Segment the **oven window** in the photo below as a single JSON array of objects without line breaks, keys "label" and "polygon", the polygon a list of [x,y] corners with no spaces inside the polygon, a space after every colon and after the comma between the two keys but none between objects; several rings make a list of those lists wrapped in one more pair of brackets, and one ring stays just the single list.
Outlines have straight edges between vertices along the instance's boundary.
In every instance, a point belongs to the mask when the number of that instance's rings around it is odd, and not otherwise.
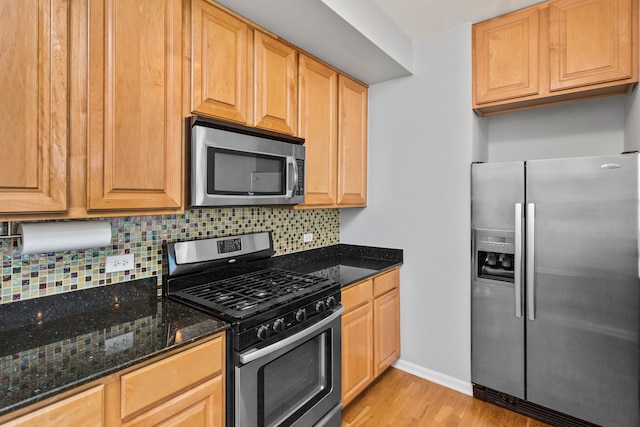
[{"label": "oven window", "polygon": [[286,157],[271,156],[246,152],[207,147],[207,194],[236,195],[280,195],[285,194]]},{"label": "oven window", "polygon": [[259,427],[268,427],[277,425],[287,426],[297,419],[300,414],[306,411],[330,392],[332,388],[331,379],[331,365],[330,348],[331,330],[328,330],[274,360],[260,369],[258,382],[259,386],[259,422]]}]

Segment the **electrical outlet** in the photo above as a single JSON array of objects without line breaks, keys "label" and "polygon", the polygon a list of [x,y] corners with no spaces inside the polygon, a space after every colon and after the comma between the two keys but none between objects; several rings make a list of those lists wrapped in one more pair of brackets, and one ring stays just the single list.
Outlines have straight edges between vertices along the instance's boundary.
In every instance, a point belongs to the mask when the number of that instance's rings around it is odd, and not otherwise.
[{"label": "electrical outlet", "polygon": [[105,340],[105,354],[108,355],[123,351],[132,347],[134,343],[134,332],[129,332]]},{"label": "electrical outlet", "polygon": [[134,267],[134,254],[125,254],[121,255],[107,256],[105,266],[105,272],[108,273],[128,270],[132,270]]},{"label": "electrical outlet", "polygon": [[313,233],[307,233],[303,235],[303,242],[305,243],[312,242],[313,240]]}]

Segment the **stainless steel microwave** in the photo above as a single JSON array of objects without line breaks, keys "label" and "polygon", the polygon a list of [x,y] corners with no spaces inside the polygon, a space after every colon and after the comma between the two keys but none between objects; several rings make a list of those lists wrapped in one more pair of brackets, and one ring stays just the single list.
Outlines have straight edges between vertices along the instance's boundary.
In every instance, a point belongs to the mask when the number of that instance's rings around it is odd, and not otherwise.
[{"label": "stainless steel microwave", "polygon": [[305,156],[304,139],[278,133],[202,117],[194,116],[187,119],[187,136],[190,141],[190,207],[220,206],[292,205],[304,202],[305,186]]}]

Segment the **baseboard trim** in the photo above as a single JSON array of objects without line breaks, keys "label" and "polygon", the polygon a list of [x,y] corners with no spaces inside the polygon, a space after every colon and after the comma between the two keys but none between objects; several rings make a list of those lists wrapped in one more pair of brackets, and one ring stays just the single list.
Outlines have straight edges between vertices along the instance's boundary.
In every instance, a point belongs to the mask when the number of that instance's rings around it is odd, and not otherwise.
[{"label": "baseboard trim", "polygon": [[473,388],[471,383],[431,370],[401,359],[398,359],[392,366],[403,371],[414,375],[435,383],[459,392],[473,397]]}]

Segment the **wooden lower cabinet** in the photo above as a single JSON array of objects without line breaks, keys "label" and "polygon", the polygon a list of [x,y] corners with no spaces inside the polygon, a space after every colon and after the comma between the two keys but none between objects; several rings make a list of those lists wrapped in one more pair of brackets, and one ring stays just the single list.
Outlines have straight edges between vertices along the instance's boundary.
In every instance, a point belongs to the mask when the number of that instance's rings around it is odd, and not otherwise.
[{"label": "wooden lower cabinet", "polygon": [[350,286],[342,291],[342,303],[345,309],[342,319],[342,401],[345,406],[356,397],[387,368],[398,359],[400,353],[399,324],[399,267],[373,278]]},{"label": "wooden lower cabinet", "polygon": [[[210,384],[195,393],[193,387],[203,381],[216,375],[220,378],[224,364],[224,344],[222,336],[213,340],[159,361],[122,376],[121,381],[121,416],[124,421],[130,421],[123,425],[147,425],[148,420],[177,416],[181,419],[200,416],[204,420],[214,418],[215,411],[220,409],[220,416],[225,409],[221,401],[217,408],[213,405],[215,394],[222,396],[222,381]],[[209,426],[214,424],[203,424]]]},{"label": "wooden lower cabinet", "polygon": [[81,426],[124,426],[128,427],[159,426],[222,427],[225,422],[224,375],[225,335],[221,333],[210,340],[172,355],[159,358],[142,366],[137,366],[123,372],[114,374],[98,381],[89,388],[61,398],[52,398],[47,402],[34,405],[34,410],[23,409],[17,418],[9,414],[0,418],[0,427]]},{"label": "wooden lower cabinet", "polygon": [[373,363],[373,311],[371,303],[372,299],[368,299],[364,304],[343,314],[342,325],[342,400],[345,405],[366,388],[374,380]]},{"label": "wooden lower cabinet", "polygon": [[1,425],[4,427],[26,427],[31,426],[35,427],[46,426],[105,426],[103,415],[105,406],[104,393],[104,385],[99,385],[53,403],[8,422]]},{"label": "wooden lower cabinet", "polygon": [[221,375],[210,380],[181,394],[166,402],[158,405],[122,425],[128,427],[142,427],[162,425],[179,426],[207,426],[222,427],[224,422],[224,383]]},{"label": "wooden lower cabinet", "polygon": [[374,376],[377,377],[394,362],[398,359],[399,355],[399,290],[396,288],[379,297],[374,300],[374,328],[375,333],[374,340]]}]

